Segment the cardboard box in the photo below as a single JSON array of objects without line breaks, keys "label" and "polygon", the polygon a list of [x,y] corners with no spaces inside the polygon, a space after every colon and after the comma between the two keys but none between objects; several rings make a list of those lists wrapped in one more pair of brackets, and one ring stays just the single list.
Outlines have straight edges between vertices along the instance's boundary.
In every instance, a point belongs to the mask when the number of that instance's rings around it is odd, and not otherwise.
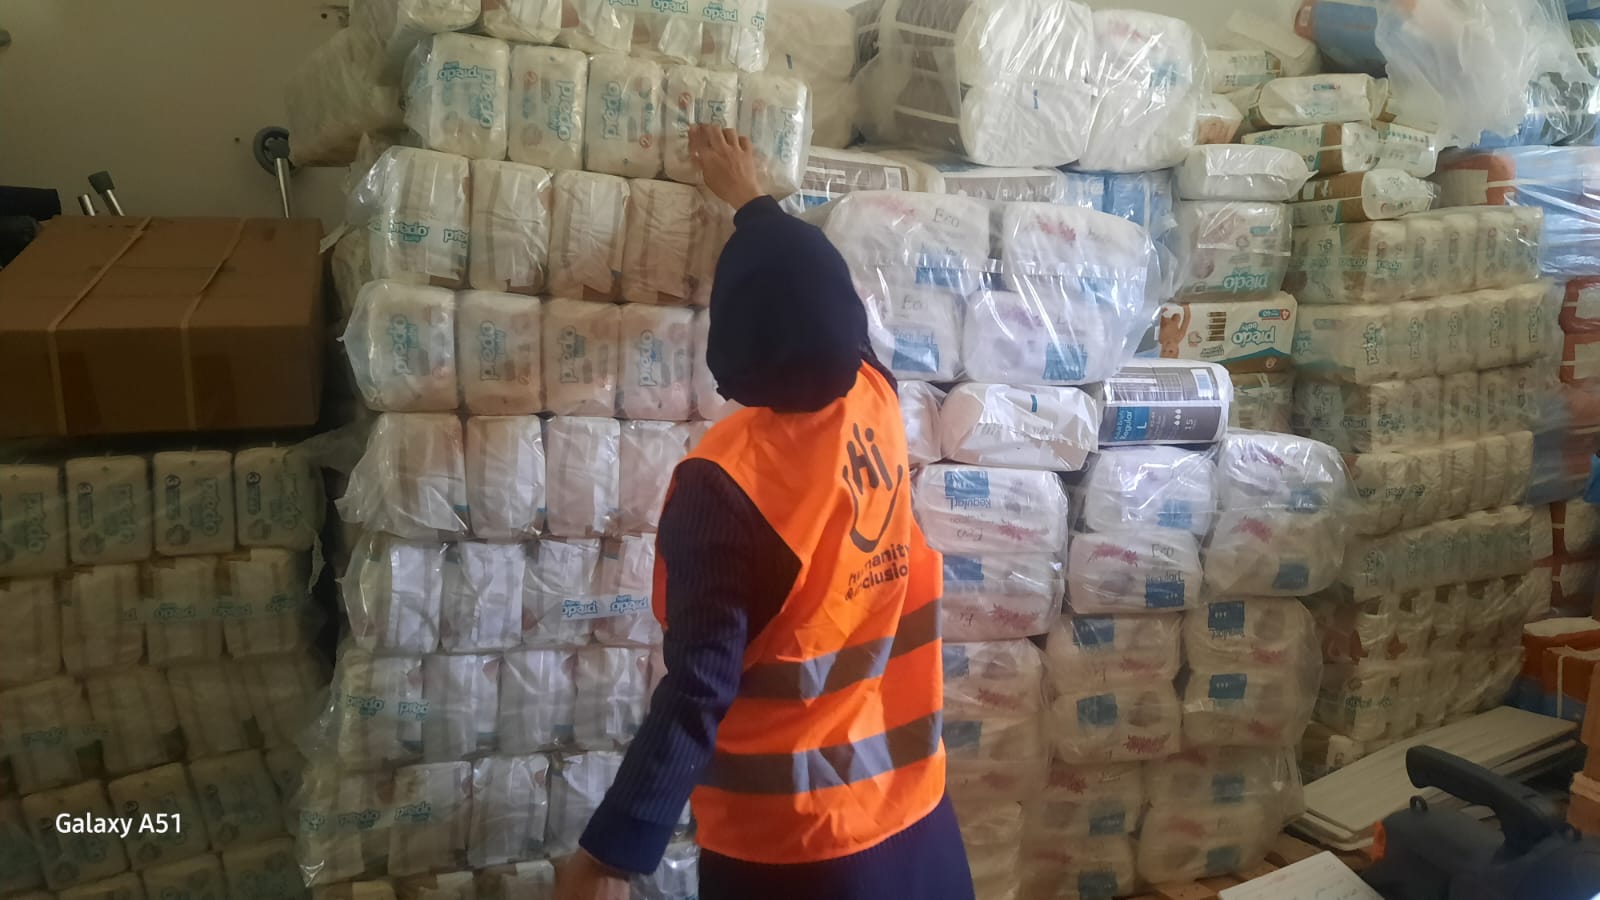
[{"label": "cardboard box", "polygon": [[1568,816],[1568,823],[1574,828],[1587,835],[1600,834],[1600,782],[1585,774],[1575,775],[1572,786]]},{"label": "cardboard box", "polygon": [[321,226],[315,220],[98,218],[56,218],[0,277],[0,438],[236,430],[303,427],[316,424],[323,376]]}]

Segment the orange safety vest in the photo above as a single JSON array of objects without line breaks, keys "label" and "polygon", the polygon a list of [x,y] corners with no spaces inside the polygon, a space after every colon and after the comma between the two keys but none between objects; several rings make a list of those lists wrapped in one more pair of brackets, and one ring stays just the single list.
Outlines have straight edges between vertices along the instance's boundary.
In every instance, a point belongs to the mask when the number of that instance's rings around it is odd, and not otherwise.
[{"label": "orange safety vest", "polygon": [[[942,560],[927,545],[911,514],[905,433],[896,396],[880,373],[864,364],[850,393],[814,414],[780,414],[767,409],[743,409],[712,428],[690,458],[712,461],[732,477],[799,561],[799,573],[779,613],[746,647],[740,689],[717,733],[714,756],[691,800],[702,847],[727,857],[771,865],[828,860],[868,849],[928,816],[944,795],[946,771],[941,726],[943,675],[937,599],[942,592]],[[665,627],[665,567],[657,557],[654,610]]]}]

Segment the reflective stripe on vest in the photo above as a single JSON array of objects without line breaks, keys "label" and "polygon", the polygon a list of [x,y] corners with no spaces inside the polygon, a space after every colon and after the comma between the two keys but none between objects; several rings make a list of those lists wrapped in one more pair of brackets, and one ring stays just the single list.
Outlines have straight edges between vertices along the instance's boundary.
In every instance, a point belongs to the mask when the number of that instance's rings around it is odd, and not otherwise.
[{"label": "reflective stripe on vest", "polygon": [[876,735],[852,742],[788,754],[738,755],[718,752],[713,759],[706,786],[741,794],[796,794],[846,785],[872,778],[934,756],[939,750],[943,716],[936,712]]},{"label": "reflective stripe on vest", "polygon": [[842,689],[863,680],[880,677],[891,660],[940,638],[939,607],[937,603],[928,603],[901,618],[895,635],[852,646],[836,652],[804,661],[759,663],[744,672],[739,694],[743,697],[788,700],[811,700]]}]

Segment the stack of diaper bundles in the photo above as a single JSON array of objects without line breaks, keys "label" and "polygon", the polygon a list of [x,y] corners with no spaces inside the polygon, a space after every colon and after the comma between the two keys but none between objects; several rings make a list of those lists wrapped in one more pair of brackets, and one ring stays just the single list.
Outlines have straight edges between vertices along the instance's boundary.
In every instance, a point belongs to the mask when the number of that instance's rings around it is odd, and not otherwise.
[{"label": "stack of diaper bundles", "polygon": [[1208,449],[1147,445],[1104,447],[1073,480],[1073,528],[1067,565],[1068,607],[1044,644],[1051,764],[1045,788],[1027,798],[1024,859],[1031,897],[1128,894],[1143,884],[1189,880],[1233,871],[1261,859],[1278,829],[1301,811],[1294,748],[1311,715],[1321,664],[1313,619],[1298,598],[1329,586],[1339,573],[1348,482],[1335,450],[1289,435],[1238,431]]},{"label": "stack of diaper bundles", "polygon": [[[295,740],[329,681],[325,663],[309,647],[314,621],[311,593],[324,501],[321,478],[303,446],[259,446],[228,450],[186,449],[140,454],[40,458],[0,464],[0,676],[0,834],[4,848],[0,892],[46,889],[74,896],[158,896],[172,884],[203,885],[215,896],[242,896],[259,879],[282,887],[258,896],[290,899],[304,896],[291,855],[272,856],[287,834],[286,807],[303,765]],[[129,835],[58,831],[57,817],[111,816],[133,816],[135,828]],[[236,857],[251,872],[224,878],[227,857]],[[138,829],[145,815],[165,824]]]}]

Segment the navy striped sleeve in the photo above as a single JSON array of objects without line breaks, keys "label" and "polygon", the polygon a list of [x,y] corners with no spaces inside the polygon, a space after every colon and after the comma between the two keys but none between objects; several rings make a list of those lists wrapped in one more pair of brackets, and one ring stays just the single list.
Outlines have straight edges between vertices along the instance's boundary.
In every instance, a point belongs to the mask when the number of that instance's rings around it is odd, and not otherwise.
[{"label": "navy striped sleeve", "polygon": [[618,776],[581,837],[581,846],[601,863],[624,872],[647,873],[655,870],[691,793],[700,780],[713,752],[718,726],[738,692],[746,646],[780,610],[799,572],[798,560],[738,486],[719,466],[704,460],[688,460],[677,468],[673,493],[661,516],[658,556],[666,568],[666,629],[663,649],[667,672],[654,694],[645,721],[626,754]]}]

